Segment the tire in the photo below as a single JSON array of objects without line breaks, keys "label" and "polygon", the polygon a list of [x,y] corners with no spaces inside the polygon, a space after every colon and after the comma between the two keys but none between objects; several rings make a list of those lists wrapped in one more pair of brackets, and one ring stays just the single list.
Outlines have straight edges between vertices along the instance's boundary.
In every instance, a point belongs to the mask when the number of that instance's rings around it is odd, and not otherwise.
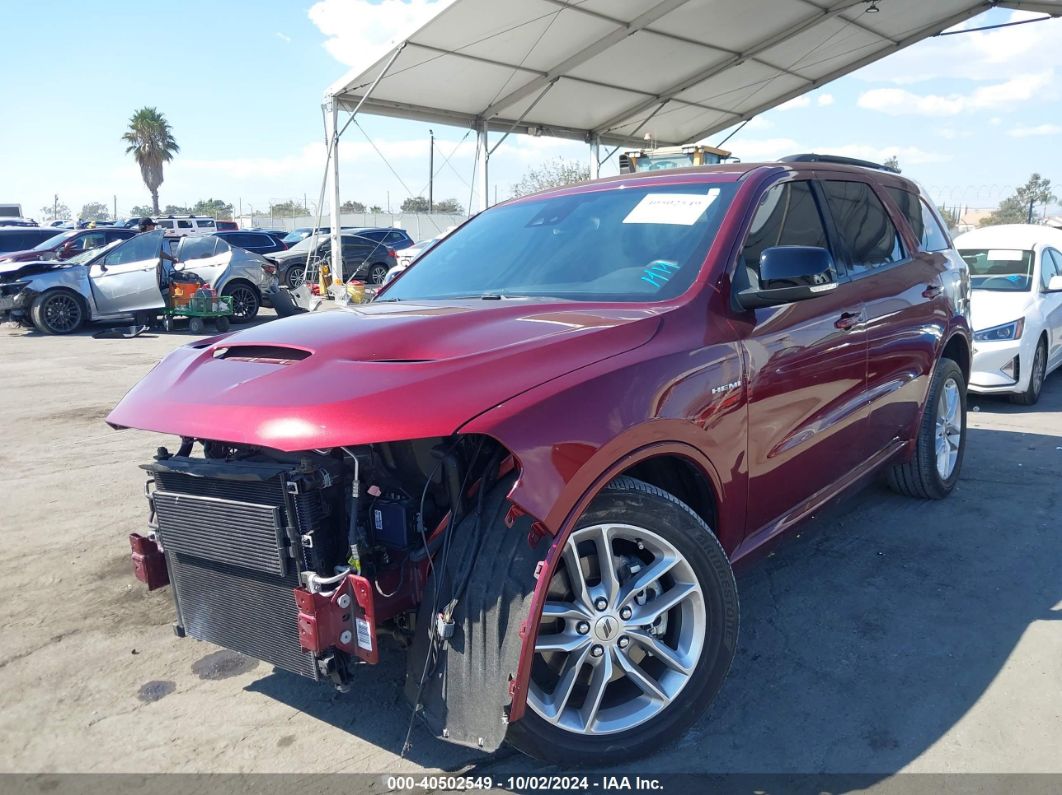
[{"label": "tire", "polygon": [[[892,489],[906,496],[922,499],[943,499],[952,491],[959,477],[965,449],[966,433],[966,385],[961,368],[953,360],[942,358],[935,369],[916,443],[915,453],[911,461],[893,466],[887,473],[887,481]],[[942,411],[953,401],[955,416],[949,420],[942,419]],[[947,465],[942,461],[942,457],[947,458]]]},{"label": "tire", "polygon": [[218,333],[224,333],[228,331],[230,327],[230,319],[226,316],[215,317],[214,324]]},{"label": "tire", "polygon": [[43,334],[56,335],[70,334],[80,329],[86,319],[85,306],[79,295],[70,290],[59,288],[46,291],[34,299],[30,314],[34,327]]},{"label": "tire", "polygon": [[256,317],[261,306],[261,298],[256,288],[245,282],[239,281],[228,284],[222,291],[222,295],[231,297],[233,301],[233,313],[230,318],[232,323],[243,323],[251,321]]},{"label": "tire", "polygon": [[193,334],[202,334],[205,330],[205,323],[203,319],[199,317],[191,317],[189,320],[189,331]]},{"label": "tire", "polygon": [[1046,343],[1042,337],[1038,342],[1030,370],[1030,379],[1028,388],[1022,393],[1010,395],[1010,402],[1017,404],[1027,406],[1035,405],[1039,400],[1042,390],[1043,383],[1046,377],[1047,355]]},{"label": "tire", "polygon": [[[528,707],[522,719],[509,726],[508,740],[526,754],[560,765],[581,765],[630,760],[674,744],[681,733],[702,716],[721,687],[736,653],[739,624],[738,591],[727,556],[706,523],[682,502],[661,489],[627,476],[611,481],[581,518],[550,582],[545,615],[536,632],[536,650],[528,691]],[[618,594],[603,610],[597,603],[605,595],[608,583],[594,576],[606,540],[615,565]],[[582,572],[582,589],[572,588],[567,573],[576,559]],[[655,619],[652,604],[675,596],[675,603]],[[650,576],[666,559],[675,561],[663,576]],[[564,699],[557,694],[566,682],[575,682]],[[601,684],[597,701],[592,701],[595,681]],[[558,644],[582,644],[577,648],[558,650]],[[637,583],[639,567],[644,581]]]},{"label": "tire", "polygon": [[291,289],[295,289],[303,284],[305,277],[305,265],[291,265],[285,273],[284,277],[285,285]]},{"label": "tire", "polygon": [[370,282],[375,285],[381,285],[389,268],[386,264],[381,263],[377,263],[370,266],[368,277]]}]

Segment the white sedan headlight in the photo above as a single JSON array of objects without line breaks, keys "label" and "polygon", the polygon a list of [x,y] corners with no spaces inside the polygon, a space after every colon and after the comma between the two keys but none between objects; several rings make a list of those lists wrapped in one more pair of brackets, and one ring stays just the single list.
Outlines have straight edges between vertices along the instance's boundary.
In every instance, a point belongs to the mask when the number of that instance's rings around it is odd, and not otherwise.
[{"label": "white sedan headlight", "polygon": [[974,340],[983,342],[994,341],[1007,341],[1020,339],[1024,328],[1024,318],[1008,323],[981,330],[974,333]]}]

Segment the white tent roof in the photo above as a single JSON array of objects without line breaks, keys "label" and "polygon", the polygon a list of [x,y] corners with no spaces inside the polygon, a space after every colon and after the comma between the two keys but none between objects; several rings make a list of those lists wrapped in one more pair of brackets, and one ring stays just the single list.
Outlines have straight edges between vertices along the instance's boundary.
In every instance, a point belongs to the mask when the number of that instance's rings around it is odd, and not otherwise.
[{"label": "white tent roof", "polygon": [[[640,144],[647,132],[661,145],[694,142],[824,84],[996,5],[1062,15],[1062,0],[995,2],[986,0],[738,0],[457,0],[396,46],[402,50],[363,105],[362,112],[468,127],[481,120],[491,129],[589,140],[594,134],[607,144]],[[390,59],[395,49],[354,70],[326,91],[342,109],[353,110]]]}]

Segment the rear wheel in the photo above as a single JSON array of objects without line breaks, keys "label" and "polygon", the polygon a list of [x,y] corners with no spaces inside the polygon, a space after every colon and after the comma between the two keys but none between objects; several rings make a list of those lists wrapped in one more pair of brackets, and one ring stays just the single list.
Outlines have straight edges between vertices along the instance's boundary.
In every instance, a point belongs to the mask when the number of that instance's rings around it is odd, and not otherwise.
[{"label": "rear wheel", "polygon": [[702,519],[670,494],[634,478],[622,477],[614,481],[596,498],[569,538],[550,584],[537,635],[525,716],[510,727],[509,739],[527,754],[556,763],[571,764],[624,760],[651,753],[675,738],[701,716],[721,686],[736,651],[738,624],[738,592],[726,555]]},{"label": "rear wheel", "polygon": [[911,461],[892,467],[886,475],[891,488],[904,495],[924,499],[942,499],[950,493],[958,480],[965,448],[966,430],[966,384],[961,368],[951,359],[941,359],[935,369],[916,443],[915,453]]},{"label": "rear wheel", "polygon": [[1011,402],[1021,405],[1031,406],[1038,402],[1046,375],[1047,353],[1045,341],[1041,338],[1038,342],[1031,367],[1029,386],[1024,392],[1010,396]]},{"label": "rear wheel", "polygon": [[202,334],[205,330],[205,323],[203,319],[199,317],[191,317],[189,320],[189,331],[193,334]]},{"label": "rear wheel", "polygon": [[256,289],[250,285],[242,282],[237,282],[228,285],[222,290],[222,295],[231,297],[233,306],[232,322],[239,323],[249,322],[255,318],[260,308],[261,303],[259,295]]},{"label": "rear wheel", "polygon": [[285,279],[287,286],[291,289],[295,289],[302,285],[305,280],[305,266],[301,265],[292,265],[286,272]]},{"label": "rear wheel", "polygon": [[80,297],[71,291],[59,288],[50,290],[36,297],[32,305],[30,314],[33,324],[41,333],[55,335],[69,334],[78,330],[86,320],[86,313]]},{"label": "rear wheel", "polygon": [[389,268],[386,264],[378,263],[371,266],[369,272],[369,279],[374,285],[378,285],[382,284]]}]

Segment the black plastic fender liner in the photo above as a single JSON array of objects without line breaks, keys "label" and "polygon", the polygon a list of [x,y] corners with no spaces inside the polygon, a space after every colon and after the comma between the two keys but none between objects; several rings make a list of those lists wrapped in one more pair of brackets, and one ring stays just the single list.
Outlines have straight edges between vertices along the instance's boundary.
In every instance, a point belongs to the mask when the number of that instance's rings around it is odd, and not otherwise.
[{"label": "black plastic fender liner", "polygon": [[453,633],[429,663],[420,697],[421,717],[435,735],[460,744],[491,751],[501,746],[507,732],[506,708],[511,701],[509,690],[510,678],[516,676],[522,644],[520,629],[528,616],[536,581],[533,572],[548,550],[549,542],[540,538],[533,549],[527,542],[533,519],[523,515],[508,528],[504,522],[509,506],[507,496],[516,477],[510,476],[497,483],[486,496],[478,533],[475,515],[467,515],[454,529],[444,571],[441,551],[435,558],[436,573],[429,579],[418,614],[416,639],[409,655],[405,693],[410,704],[415,704],[429,646],[429,632],[435,620],[432,611],[437,576],[442,584],[436,612],[443,610],[464,569],[472,564],[464,591],[453,614]]}]

